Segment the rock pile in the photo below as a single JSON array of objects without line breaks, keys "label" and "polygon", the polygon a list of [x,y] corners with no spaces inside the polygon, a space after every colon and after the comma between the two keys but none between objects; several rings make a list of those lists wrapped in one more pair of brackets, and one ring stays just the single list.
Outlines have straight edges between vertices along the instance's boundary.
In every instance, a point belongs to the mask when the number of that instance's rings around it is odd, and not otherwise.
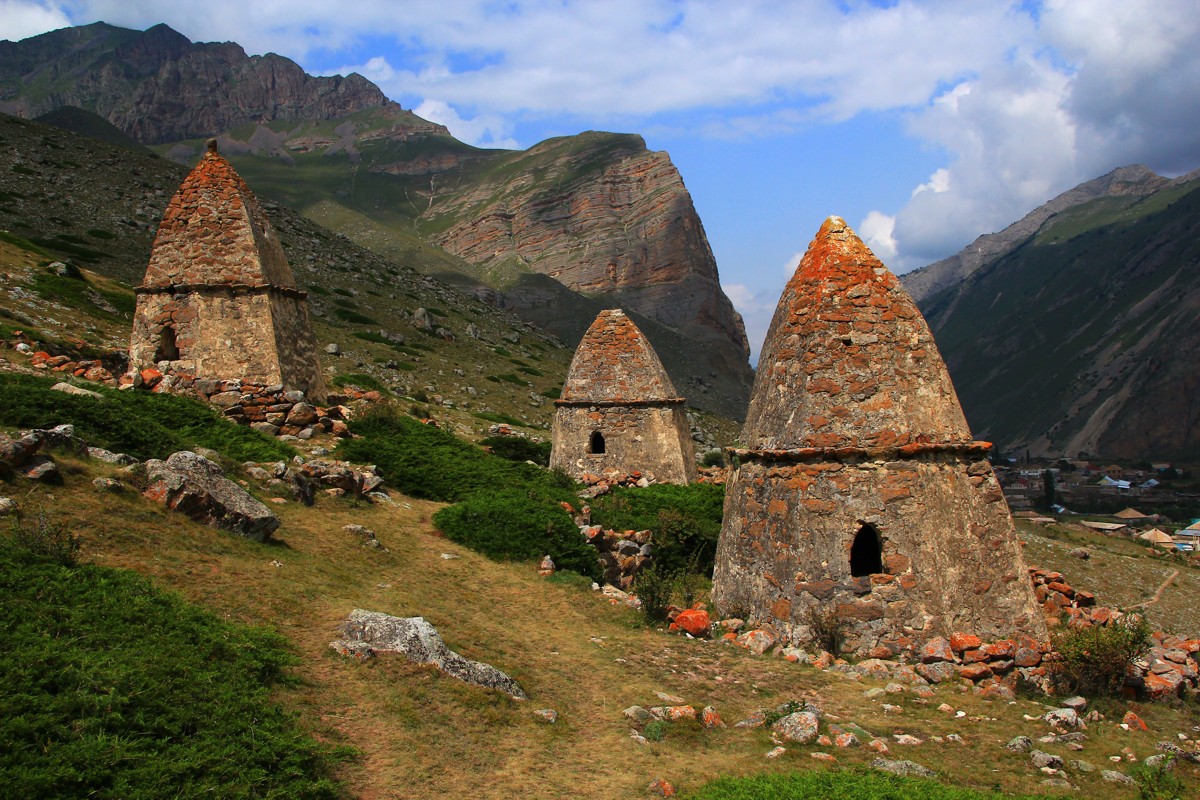
[{"label": "rock pile", "polygon": [[638,572],[652,557],[651,532],[647,530],[637,531],[618,531],[606,529],[599,525],[582,525],[579,529],[590,545],[597,549],[603,570],[605,582],[626,591],[632,586]]},{"label": "rock pile", "polygon": [[654,473],[638,471],[625,472],[615,469],[609,469],[600,474],[586,472],[582,474],[576,479],[587,487],[579,493],[580,498],[595,498],[608,493],[614,487],[639,487],[644,488],[657,482]]},{"label": "rock pile", "polygon": [[36,351],[31,354],[30,365],[35,369],[52,371],[66,374],[111,386],[117,385],[117,381],[113,374],[103,364],[100,360],[88,359],[75,359],[66,355],[52,355],[45,351]]}]

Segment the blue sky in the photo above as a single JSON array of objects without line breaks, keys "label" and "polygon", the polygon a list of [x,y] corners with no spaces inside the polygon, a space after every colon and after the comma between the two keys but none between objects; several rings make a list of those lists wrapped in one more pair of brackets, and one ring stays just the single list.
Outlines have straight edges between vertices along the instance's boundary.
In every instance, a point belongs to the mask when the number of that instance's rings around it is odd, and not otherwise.
[{"label": "blue sky", "polygon": [[236,41],[252,54],[276,51],[316,74],[359,72],[378,83],[388,96],[476,145],[525,148],[545,138],[593,129],[641,133],[652,149],[669,151],[692,194],[718,261],[724,287],[744,316],[756,352],[786,278],[824,217],[844,216],[894,271],[905,272],[957,251],[981,234],[1000,229],[1058,193],[1119,166],[1142,162],[1163,174],[1177,175],[1200,167],[1200,24],[1193,0],[947,0],[755,2],[751,0],[511,0],[361,0],[342,4],[319,0],[164,2],[155,0],[0,0],[0,38],[17,39],[55,28],[99,20],[142,29],[163,21],[195,41]]}]

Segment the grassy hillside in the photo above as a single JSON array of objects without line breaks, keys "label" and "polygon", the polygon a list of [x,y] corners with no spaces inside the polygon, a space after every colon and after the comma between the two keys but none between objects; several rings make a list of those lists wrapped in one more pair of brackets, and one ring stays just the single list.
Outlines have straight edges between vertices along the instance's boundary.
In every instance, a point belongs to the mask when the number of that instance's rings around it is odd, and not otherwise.
[{"label": "grassy hillside", "polygon": [[[658,705],[657,691],[679,695],[697,708],[712,704],[728,723],[789,700],[814,700],[833,721],[856,725],[889,741],[894,757],[912,759],[939,772],[942,783],[976,790],[1038,793],[1043,776],[1002,745],[1017,734],[1040,736],[1047,726],[1027,719],[1046,710],[1038,698],[994,703],[947,685],[925,703],[907,692],[871,699],[863,693],[881,683],[854,680],[715,643],[691,640],[648,628],[634,612],[610,605],[573,579],[540,579],[529,564],[496,562],[440,537],[429,522],[439,503],[400,497],[395,505],[367,505],[321,495],[313,508],[266,498],[284,521],[274,544],[257,544],[188,522],[133,495],[97,495],[89,482],[112,469],[63,456],[66,485],[49,490],[17,481],[6,490],[81,536],[83,562],[133,570],[231,622],[270,627],[285,636],[299,661],[293,672],[300,680],[272,695],[299,715],[301,724],[317,741],[353,747],[361,755],[335,768],[349,795],[367,797],[638,797],[653,777],[664,777],[689,796],[717,777],[830,769],[809,757],[810,750],[832,750],[839,768],[866,766],[876,755],[863,747],[846,749],[791,746],[781,759],[763,758],[774,745],[765,730],[703,729],[694,720],[666,726],[662,740],[641,746],[628,739],[631,725],[620,713],[630,705]],[[353,607],[427,618],[462,655],[495,665],[517,679],[532,699],[523,704],[386,654],[366,664],[344,659],[327,647]],[[1063,743],[1037,746],[1108,768],[1107,758],[1127,747],[1141,759],[1153,753],[1156,741],[1190,731],[1196,709],[1097,702],[1110,721],[1091,725],[1082,751],[1072,751]],[[1137,797],[1137,790],[1104,783],[1097,775],[1069,774],[1084,796]],[[370,526],[388,551],[363,548],[358,537],[341,530],[347,523]],[[1150,724],[1152,734],[1123,731],[1115,722],[1131,706]],[[1188,608],[1190,584],[1168,589],[1158,607]],[[531,713],[540,707],[558,710],[559,722],[546,725]],[[1194,766],[1177,772],[1193,792],[1200,782]],[[891,736],[914,734],[924,745],[899,746]],[[1131,570],[1159,568],[1148,559],[1130,559]],[[936,710],[943,701],[966,715],[959,717]],[[1105,557],[1103,540],[1092,544],[1097,559]],[[1105,587],[1078,580],[1077,585],[1103,593]],[[1031,550],[1042,537],[1029,531]]]}]

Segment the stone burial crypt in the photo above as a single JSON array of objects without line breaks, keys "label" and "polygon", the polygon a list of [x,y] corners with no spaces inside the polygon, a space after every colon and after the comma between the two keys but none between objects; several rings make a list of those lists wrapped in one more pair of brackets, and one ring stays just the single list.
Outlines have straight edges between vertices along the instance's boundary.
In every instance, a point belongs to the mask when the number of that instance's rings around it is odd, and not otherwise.
[{"label": "stone burial crypt", "polygon": [[1033,593],[1011,515],[987,458],[990,444],[973,440],[951,381],[927,324],[907,292],[842,219],[830,216],[817,233],[781,297],[762,350],[740,447],[730,451],[736,460],[728,482],[713,585],[713,600],[722,615],[752,618],[776,627],[782,637],[800,645],[811,643],[830,614],[842,628],[844,652],[877,657],[909,652],[933,637],[964,631],[989,641],[1024,635],[1044,643],[1048,632]]}]

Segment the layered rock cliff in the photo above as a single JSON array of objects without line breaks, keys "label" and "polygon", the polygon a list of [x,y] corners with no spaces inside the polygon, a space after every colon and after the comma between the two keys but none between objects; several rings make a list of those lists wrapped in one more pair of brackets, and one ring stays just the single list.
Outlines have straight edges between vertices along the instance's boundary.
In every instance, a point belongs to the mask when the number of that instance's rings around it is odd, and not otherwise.
[{"label": "layered rock cliff", "polygon": [[393,105],[374,84],[356,73],[346,77],[312,77],[289,59],[273,54],[250,57],[235,43],[194,43],[165,25],[159,24],[142,33],[99,23],[54,31],[17,42],[0,41],[0,111],[24,117],[37,116],[67,104],[95,112],[144,145],[208,136],[248,123],[312,119],[332,119],[360,111]]}]

